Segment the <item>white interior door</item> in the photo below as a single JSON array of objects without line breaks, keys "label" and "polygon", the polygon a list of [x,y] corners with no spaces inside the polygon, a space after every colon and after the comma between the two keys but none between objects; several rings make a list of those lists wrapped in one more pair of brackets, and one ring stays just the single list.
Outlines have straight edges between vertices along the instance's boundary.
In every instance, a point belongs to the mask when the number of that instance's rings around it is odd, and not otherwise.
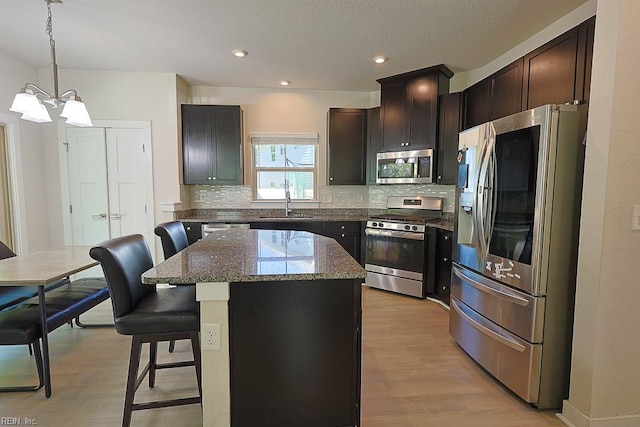
[{"label": "white interior door", "polygon": [[71,220],[71,241],[73,245],[91,245],[106,240],[110,237],[108,188],[107,183],[107,166],[105,142],[105,128],[73,128],[69,127],[66,133],[68,175],[70,204],[69,209]]},{"label": "white interior door", "polygon": [[[130,234],[142,234],[152,249],[155,243],[153,234],[154,220],[153,211],[152,160],[149,127],[115,128],[79,128],[67,127],[65,134],[66,155],[63,162],[67,173],[63,178],[63,185],[68,188],[69,209],[66,215],[69,226],[65,226],[71,236],[64,239],[74,245],[92,245],[108,239]],[[97,271],[92,271],[91,275],[95,276]]]},{"label": "white interior door", "polygon": [[149,246],[154,244],[153,236],[146,235],[148,224],[154,220],[149,214],[148,203],[146,195],[146,183],[148,155],[143,138],[143,131],[139,129],[106,129],[108,177],[111,235],[113,237],[138,233],[145,235]]}]

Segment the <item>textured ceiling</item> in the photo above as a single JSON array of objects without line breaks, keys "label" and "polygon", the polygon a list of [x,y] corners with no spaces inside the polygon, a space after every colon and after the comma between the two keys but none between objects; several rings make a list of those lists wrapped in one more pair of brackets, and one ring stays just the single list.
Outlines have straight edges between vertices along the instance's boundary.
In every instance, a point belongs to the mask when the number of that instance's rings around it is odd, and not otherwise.
[{"label": "textured ceiling", "polygon": [[[286,79],[297,89],[372,91],[379,88],[375,79],[443,63],[456,72],[483,66],[585,2],[585,0],[232,0],[63,0],[63,4],[52,4],[53,26],[59,69],[111,70],[177,73],[191,83],[230,87],[278,88],[278,81]],[[0,5],[0,49],[35,66],[46,67],[50,64],[48,37],[45,32],[47,8],[44,0],[1,0]],[[239,60],[230,54],[233,49],[244,49],[250,54]],[[371,61],[375,55],[385,55],[391,59],[381,66]]]}]

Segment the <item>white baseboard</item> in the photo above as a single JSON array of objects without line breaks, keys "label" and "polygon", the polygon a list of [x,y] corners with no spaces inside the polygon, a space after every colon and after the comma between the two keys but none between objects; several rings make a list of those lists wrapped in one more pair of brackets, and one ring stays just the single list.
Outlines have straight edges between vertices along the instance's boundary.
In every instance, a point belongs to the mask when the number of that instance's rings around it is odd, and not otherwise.
[{"label": "white baseboard", "polygon": [[585,414],[568,401],[566,399],[563,403],[563,409],[561,414],[558,414],[558,418],[562,420],[567,425],[571,427],[635,427],[640,426],[640,414],[627,415],[621,416],[609,417],[591,418]]}]

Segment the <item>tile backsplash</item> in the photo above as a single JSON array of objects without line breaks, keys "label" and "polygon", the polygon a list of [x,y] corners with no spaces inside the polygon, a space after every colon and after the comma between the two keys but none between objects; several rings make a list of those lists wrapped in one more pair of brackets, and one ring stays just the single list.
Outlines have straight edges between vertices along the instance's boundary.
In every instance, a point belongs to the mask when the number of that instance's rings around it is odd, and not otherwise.
[{"label": "tile backsplash", "polygon": [[[455,185],[419,185],[414,184],[410,185],[383,185],[361,186],[318,186],[318,200],[309,207],[328,208],[355,208],[386,209],[387,196],[434,196],[443,198],[443,211],[452,213],[455,209]],[[181,190],[181,200],[183,204],[183,209],[192,209],[255,208],[262,204],[269,208],[266,202],[252,202],[252,186],[210,186],[182,185]]]}]

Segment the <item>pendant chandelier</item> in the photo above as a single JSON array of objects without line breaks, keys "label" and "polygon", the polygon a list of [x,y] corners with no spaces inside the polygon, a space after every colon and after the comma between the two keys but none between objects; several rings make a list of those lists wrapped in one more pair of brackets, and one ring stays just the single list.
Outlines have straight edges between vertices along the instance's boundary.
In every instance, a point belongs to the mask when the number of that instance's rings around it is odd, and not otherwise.
[{"label": "pendant chandelier", "polygon": [[9,111],[22,113],[21,119],[39,123],[52,122],[51,118],[48,111],[43,102],[50,105],[54,108],[58,108],[64,106],[59,116],[66,118],[66,123],[72,125],[83,127],[93,126],[92,122],[85,105],[75,90],[68,90],[60,94],[58,88],[58,75],[56,59],[55,43],[52,26],[51,3],[62,3],[62,0],[43,0],[47,2],[48,18],[46,24],[46,34],[49,35],[54,91],[53,96],[33,83],[27,83],[15,97]]}]

